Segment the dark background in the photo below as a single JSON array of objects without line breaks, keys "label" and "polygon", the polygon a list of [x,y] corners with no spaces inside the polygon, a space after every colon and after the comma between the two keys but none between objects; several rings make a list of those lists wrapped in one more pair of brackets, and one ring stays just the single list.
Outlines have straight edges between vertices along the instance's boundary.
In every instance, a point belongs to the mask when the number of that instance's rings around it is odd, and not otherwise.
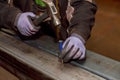
[{"label": "dark background", "polygon": [[94,27],[92,31],[91,38],[88,40],[87,45],[87,49],[89,49],[90,50],[106,56],[116,60],[120,61],[120,0],[96,0],[96,2],[98,6],[98,10],[96,16],[96,22]]}]

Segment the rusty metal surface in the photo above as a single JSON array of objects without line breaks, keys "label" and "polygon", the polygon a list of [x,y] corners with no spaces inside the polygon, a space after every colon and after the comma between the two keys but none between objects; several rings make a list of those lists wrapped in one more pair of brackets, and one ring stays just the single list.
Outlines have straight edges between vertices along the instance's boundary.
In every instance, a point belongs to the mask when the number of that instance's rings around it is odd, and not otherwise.
[{"label": "rusty metal surface", "polygon": [[[95,53],[91,51],[87,50],[87,59],[85,63],[79,64],[82,62],[73,62],[75,61],[71,62],[71,63],[89,71],[102,77],[109,80],[120,80],[120,62],[116,61],[111,59]],[[58,52],[59,54],[58,43],[55,43],[53,38],[46,36],[44,36],[36,40],[28,40],[24,42],[39,49],[41,49],[50,53],[57,56]]]},{"label": "rusty metal surface", "polygon": [[[71,62],[71,63],[84,69],[100,76],[106,79],[111,80],[120,80],[120,74],[119,76],[120,72],[120,62],[116,61],[101,55],[95,53],[91,51],[87,50],[87,59],[85,63],[77,62],[73,62],[75,61]],[[56,56],[57,56],[58,52],[59,54],[58,43],[55,43],[53,38],[52,38],[48,36],[42,36],[40,37],[35,40],[25,40],[24,42],[29,45],[41,50],[43,50],[47,52]],[[18,36],[14,36],[17,37],[15,38],[20,40]]]},{"label": "rusty metal surface", "polygon": [[[16,67],[16,68],[21,70],[26,73],[28,73],[28,75],[30,75],[36,79],[34,80],[38,80],[42,79],[38,76],[42,76],[41,77],[44,75],[38,74],[40,73],[42,73],[48,76],[49,77],[54,78],[56,80],[89,80],[87,79],[92,80],[105,80],[105,79],[101,77],[96,75],[97,74],[92,74],[92,73],[77,66],[69,64],[64,64],[64,67],[61,67],[60,62],[59,64],[58,58],[50,54],[49,53],[39,49],[34,48],[36,47],[29,46],[29,45],[22,42],[23,41],[18,40],[13,37],[0,32],[0,51],[4,51],[6,53],[0,53],[0,57],[1,55],[2,59],[7,60],[10,64],[11,62],[12,66]],[[36,72],[40,72],[37,74]],[[35,71],[32,70],[34,69]],[[44,79],[47,80],[49,79]]]}]

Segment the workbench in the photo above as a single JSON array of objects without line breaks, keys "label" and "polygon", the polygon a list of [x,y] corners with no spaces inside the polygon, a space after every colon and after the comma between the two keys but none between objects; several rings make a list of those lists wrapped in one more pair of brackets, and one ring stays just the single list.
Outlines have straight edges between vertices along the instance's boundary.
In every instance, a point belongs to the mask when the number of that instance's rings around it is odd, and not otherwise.
[{"label": "workbench", "polygon": [[58,60],[57,53],[59,52],[57,43],[54,43],[54,40],[50,37],[43,36],[35,40],[30,40],[22,41],[18,38],[20,37],[12,36],[3,32],[0,32],[0,65],[15,75],[22,80],[107,80],[105,79],[112,80],[120,80],[120,64],[119,62],[108,58],[97,54],[88,50],[87,51],[87,60],[84,62],[73,62],[66,64],[61,64]]}]

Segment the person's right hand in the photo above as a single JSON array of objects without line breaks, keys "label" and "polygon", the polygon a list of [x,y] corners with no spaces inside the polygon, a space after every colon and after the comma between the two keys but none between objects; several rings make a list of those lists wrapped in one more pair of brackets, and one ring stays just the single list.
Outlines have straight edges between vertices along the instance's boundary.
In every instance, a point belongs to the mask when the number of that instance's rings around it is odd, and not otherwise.
[{"label": "person's right hand", "polygon": [[31,36],[31,35],[36,33],[38,30],[39,29],[35,29],[35,26],[30,19],[30,17],[36,17],[34,16],[36,15],[31,12],[27,12],[18,14],[19,15],[16,20],[15,23],[16,21],[16,25],[15,25],[20,33],[25,36]]},{"label": "person's right hand", "polygon": [[84,44],[81,39],[75,36],[71,36],[67,38],[63,44],[62,48],[63,46],[63,49],[61,55],[62,60],[63,58],[63,62],[70,62],[72,60],[81,60],[85,59],[86,55],[86,49]]}]

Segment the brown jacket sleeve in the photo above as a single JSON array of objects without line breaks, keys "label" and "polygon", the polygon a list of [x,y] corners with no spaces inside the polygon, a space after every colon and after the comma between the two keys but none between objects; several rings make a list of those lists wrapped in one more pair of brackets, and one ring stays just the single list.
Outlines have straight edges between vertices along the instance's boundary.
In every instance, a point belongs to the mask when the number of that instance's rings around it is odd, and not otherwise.
[{"label": "brown jacket sleeve", "polygon": [[6,27],[9,28],[13,28],[16,15],[21,12],[18,8],[12,7],[10,7],[6,4],[8,3],[4,3],[0,2],[0,27],[4,26],[5,28],[6,24],[8,26],[12,26],[10,27]]},{"label": "brown jacket sleeve", "polygon": [[93,3],[83,0],[72,0],[71,4],[74,8],[75,10],[73,14],[73,17],[70,22],[71,23],[70,26],[69,31],[70,29],[71,34],[74,33],[76,33],[83,37],[85,41],[89,39],[87,38],[89,38],[92,27],[94,24],[95,19],[95,15],[97,8],[95,3],[93,1]]}]

